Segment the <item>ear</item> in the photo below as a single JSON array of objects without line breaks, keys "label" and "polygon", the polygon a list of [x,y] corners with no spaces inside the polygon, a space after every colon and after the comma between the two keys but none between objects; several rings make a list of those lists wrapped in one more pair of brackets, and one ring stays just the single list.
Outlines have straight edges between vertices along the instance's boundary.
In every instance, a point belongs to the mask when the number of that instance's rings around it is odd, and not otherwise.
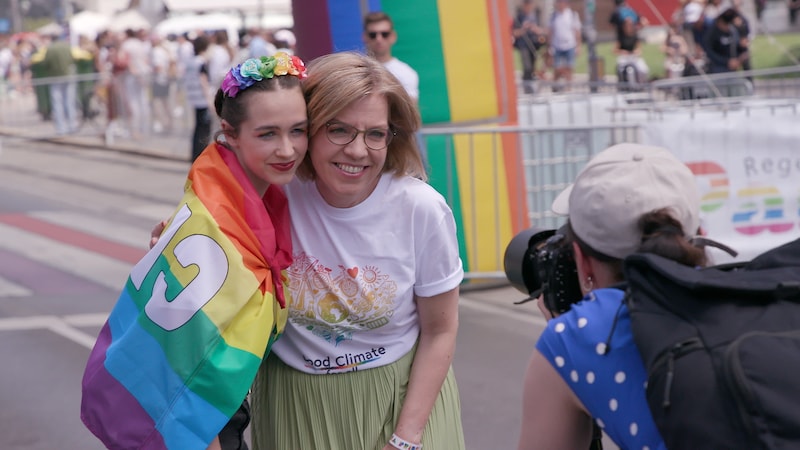
[{"label": "ear", "polygon": [[594,269],[592,264],[591,257],[583,253],[583,252],[577,242],[573,242],[573,253],[578,273],[578,277],[584,296],[587,292],[584,288],[584,280],[591,279],[595,279]]},{"label": "ear", "polygon": [[232,147],[236,147],[237,143],[237,137],[235,128],[228,122],[224,118],[221,122],[221,127],[222,131],[225,136],[225,140],[228,145]]}]

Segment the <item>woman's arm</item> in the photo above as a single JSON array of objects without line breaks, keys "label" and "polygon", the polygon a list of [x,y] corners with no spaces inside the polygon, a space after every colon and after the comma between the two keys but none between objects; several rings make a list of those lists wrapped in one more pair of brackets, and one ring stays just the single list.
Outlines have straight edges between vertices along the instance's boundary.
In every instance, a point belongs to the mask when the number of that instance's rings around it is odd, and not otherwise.
[{"label": "woman's arm", "polygon": [[592,437],[593,423],[583,406],[551,364],[539,351],[535,350],[532,356],[524,378],[522,424],[518,450],[569,450],[589,448]]},{"label": "woman's arm", "polygon": [[[420,324],[420,338],[412,365],[407,394],[394,433],[408,442],[421,443],[423,432],[434,404],[438,396],[453,359],[458,325],[458,308],[459,290],[457,286],[453,290],[431,297],[416,297],[416,302]],[[387,445],[387,449],[393,448]]]}]

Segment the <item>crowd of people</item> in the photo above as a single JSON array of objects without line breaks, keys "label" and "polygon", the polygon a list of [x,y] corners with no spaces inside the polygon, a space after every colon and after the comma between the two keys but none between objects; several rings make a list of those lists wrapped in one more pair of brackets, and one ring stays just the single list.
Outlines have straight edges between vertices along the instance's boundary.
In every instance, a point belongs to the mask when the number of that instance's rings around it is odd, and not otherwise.
[{"label": "crowd of people", "polygon": [[[297,41],[290,29],[272,31],[254,28],[239,36],[230,37],[225,29],[208,32],[202,30],[163,36],[145,29],[130,29],[120,32],[107,30],[99,32],[94,40],[80,34],[80,30],[63,29],[43,34],[31,33],[4,37],[0,45],[0,92],[7,96],[31,93],[31,80],[71,75],[83,75],[92,83],[64,83],[64,89],[70,97],[62,102],[52,98],[37,102],[37,110],[44,120],[53,120],[59,135],[75,132],[80,115],[103,113],[107,119],[106,137],[139,139],[150,134],[170,133],[187,112],[199,105],[188,98],[189,84],[196,80],[201,66],[206,66],[209,87],[204,95],[206,107],[211,107],[212,86],[219,84],[227,68],[250,57],[271,56],[280,51],[292,55]],[[102,105],[104,111],[90,111],[81,107],[92,97]],[[49,83],[37,89],[37,94],[47,96],[54,84]],[[67,42],[71,43],[71,53],[59,51]],[[53,56],[59,52],[63,55],[57,64],[52,63]]]},{"label": "crowd of people", "polygon": [[[668,20],[666,38],[662,45],[665,77],[691,76],[703,73],[719,73],[751,69],[750,47],[753,31],[742,9],[741,0],[682,0],[680,6]],[[580,52],[582,33],[580,19],[575,11],[571,9],[569,0],[555,0],[553,13],[548,20],[544,18],[540,2],[533,0],[522,0],[513,15],[511,29],[514,47],[520,56],[522,89],[526,93],[532,93],[535,80],[570,81],[575,57]],[[615,63],[617,79],[624,83],[645,83],[651,80],[651,70],[642,56],[642,30],[650,23],[625,0],[616,0],[608,22],[613,27]],[[552,69],[552,77],[547,74]]]}]

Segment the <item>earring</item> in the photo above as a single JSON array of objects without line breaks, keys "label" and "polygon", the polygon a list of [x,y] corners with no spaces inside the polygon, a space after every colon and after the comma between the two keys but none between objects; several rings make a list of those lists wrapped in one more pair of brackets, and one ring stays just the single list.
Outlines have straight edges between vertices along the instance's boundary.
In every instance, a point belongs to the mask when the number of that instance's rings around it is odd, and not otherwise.
[{"label": "earring", "polygon": [[593,280],[591,276],[588,276],[585,281],[581,283],[581,287],[582,287],[584,291],[588,292],[592,290],[593,288]]}]

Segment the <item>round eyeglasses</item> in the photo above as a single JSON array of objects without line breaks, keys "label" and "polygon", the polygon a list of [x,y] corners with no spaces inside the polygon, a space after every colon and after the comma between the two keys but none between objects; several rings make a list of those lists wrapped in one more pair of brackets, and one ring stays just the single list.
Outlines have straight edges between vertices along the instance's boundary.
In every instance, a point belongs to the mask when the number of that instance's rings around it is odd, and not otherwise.
[{"label": "round eyeglasses", "polygon": [[365,130],[360,130],[350,125],[338,122],[330,122],[326,124],[326,135],[328,140],[332,143],[338,145],[347,145],[354,141],[358,134],[363,134],[364,142],[368,149],[377,151],[388,147],[389,144],[396,133],[389,128],[373,128]]}]

